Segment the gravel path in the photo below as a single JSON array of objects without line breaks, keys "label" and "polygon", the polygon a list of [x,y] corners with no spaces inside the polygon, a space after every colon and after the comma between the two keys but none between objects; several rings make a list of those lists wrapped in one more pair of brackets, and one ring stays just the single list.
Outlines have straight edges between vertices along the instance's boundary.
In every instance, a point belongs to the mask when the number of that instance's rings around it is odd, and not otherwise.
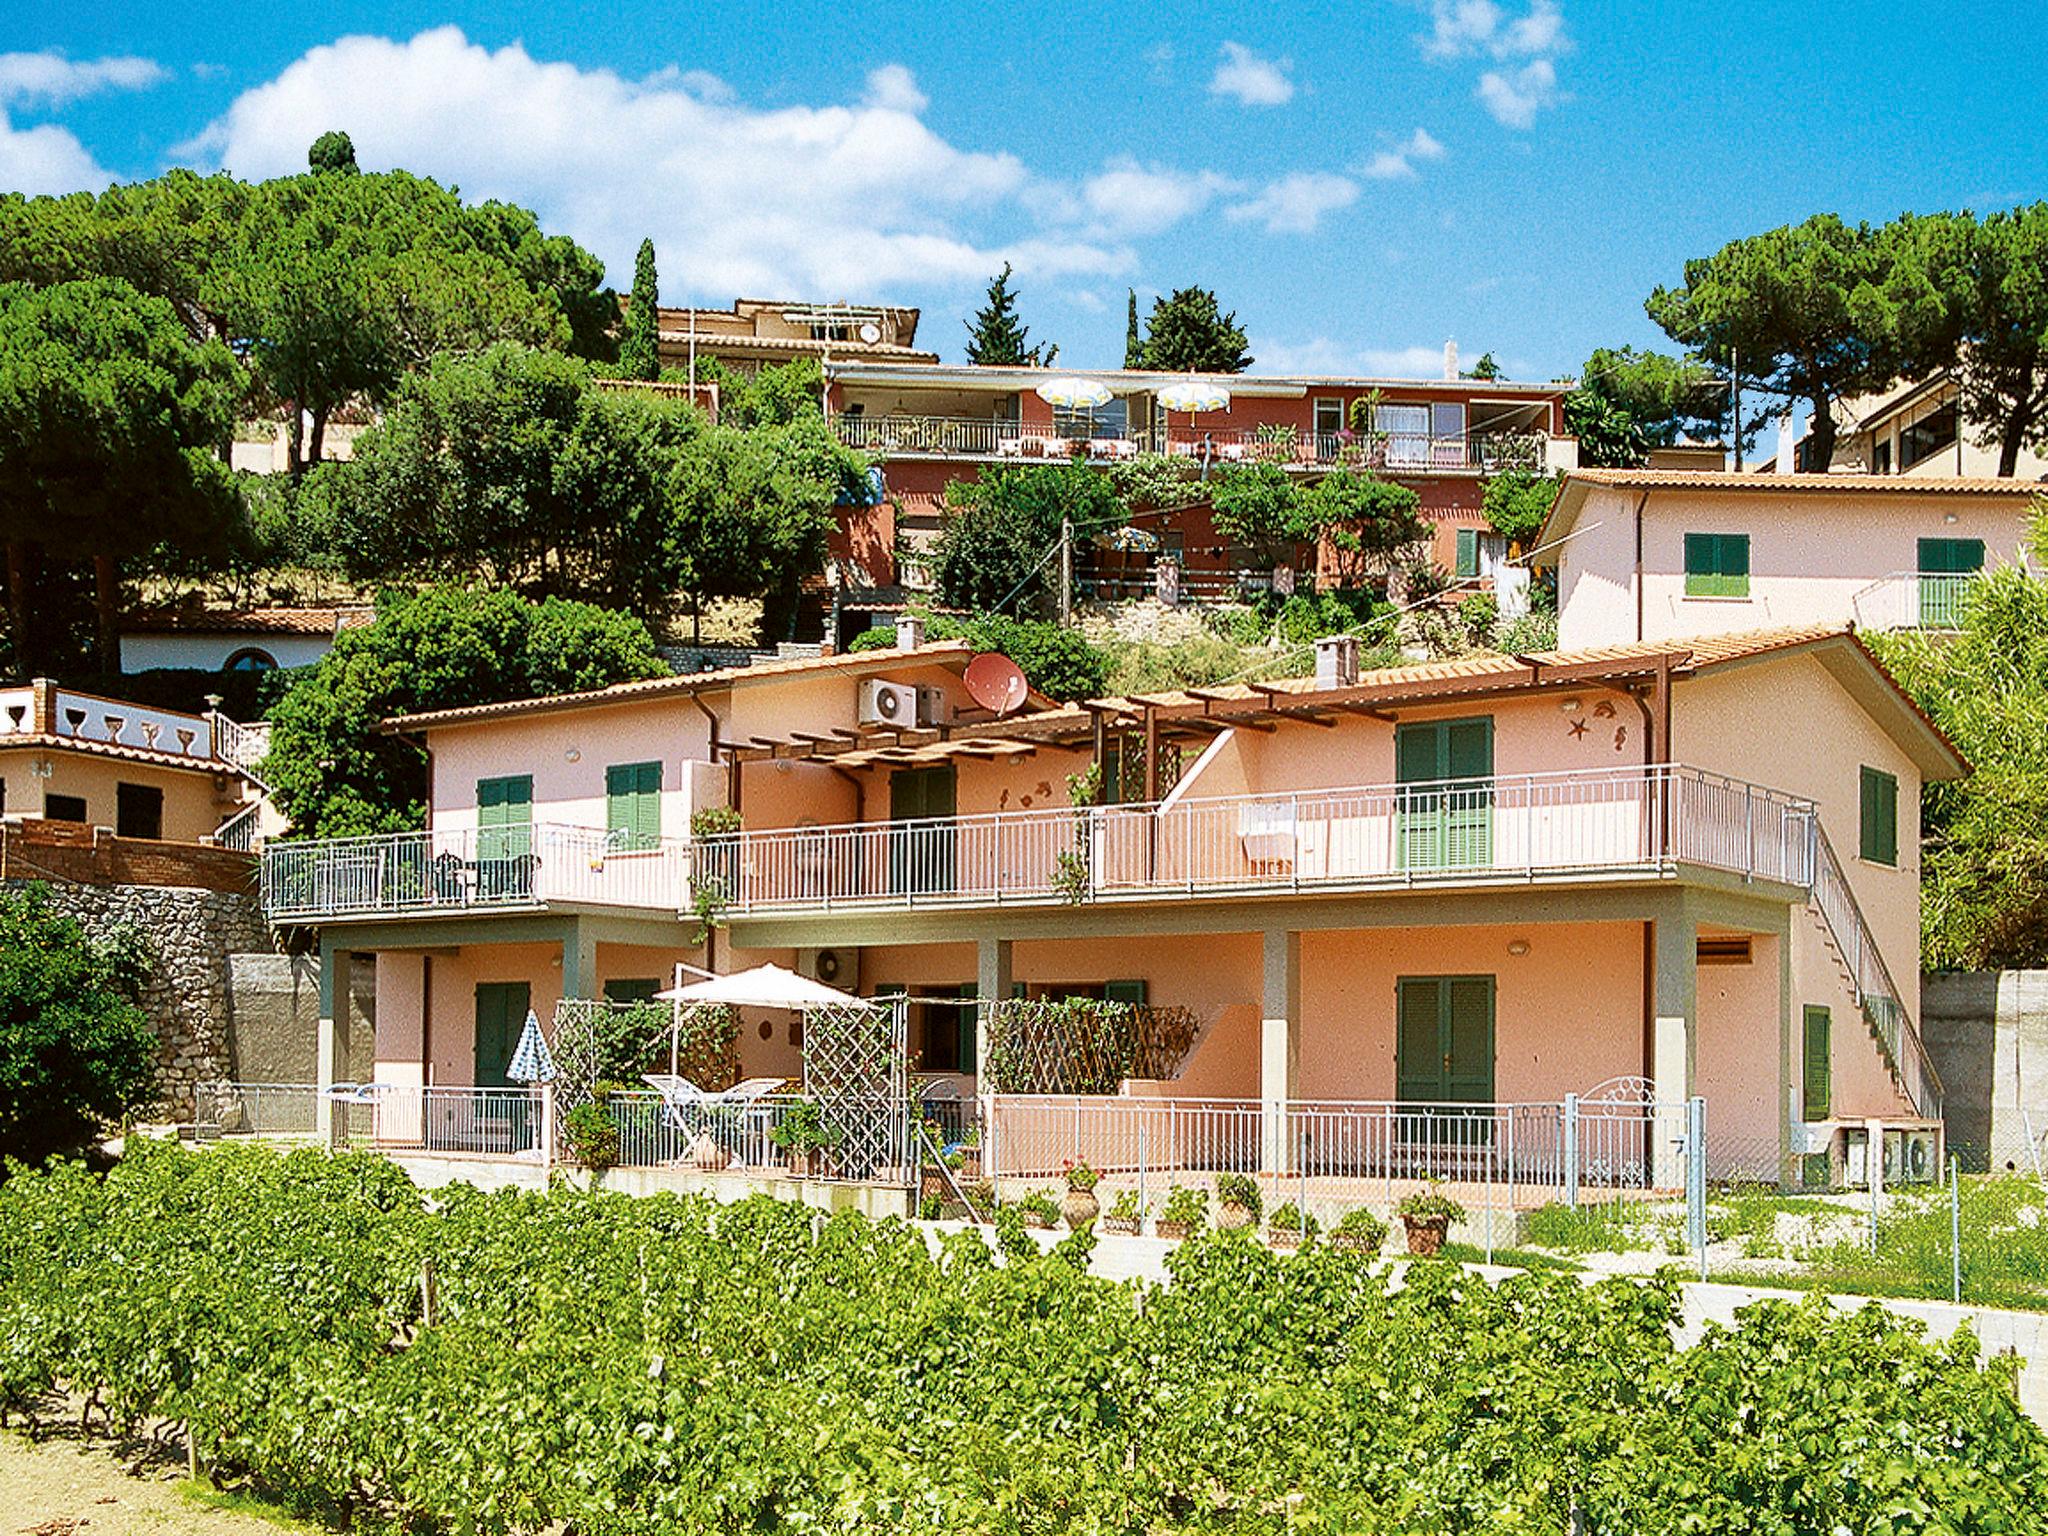
[{"label": "gravel path", "polygon": [[278,1536],[284,1532],[304,1532],[308,1527],[274,1521],[240,1509],[215,1508],[181,1488],[183,1467],[171,1462],[154,1465],[133,1477],[110,1444],[62,1437],[35,1444],[16,1431],[0,1431],[0,1536],[215,1536]]}]

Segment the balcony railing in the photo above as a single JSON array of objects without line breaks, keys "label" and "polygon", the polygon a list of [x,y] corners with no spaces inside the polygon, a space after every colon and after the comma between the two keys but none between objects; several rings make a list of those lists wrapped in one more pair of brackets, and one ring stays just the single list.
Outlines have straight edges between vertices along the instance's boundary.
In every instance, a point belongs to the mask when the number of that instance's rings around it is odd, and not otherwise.
[{"label": "balcony railing", "polygon": [[556,904],[676,910],[687,904],[688,844],[679,840],[626,840],[604,830],[547,824],[411,832],[335,840],[271,843],[262,850],[261,892],[266,914],[274,921],[309,921],[346,917],[533,908]]},{"label": "balcony railing", "polygon": [[1622,872],[1660,872],[1681,861],[1792,885],[1810,885],[1814,815],[1810,801],[1682,766],[1641,766],[1590,773],[1572,772],[880,823],[743,832],[697,845],[696,877],[739,913],[1050,903],[1197,894],[1454,883]]},{"label": "balcony railing", "polygon": [[1942,1084],[1824,830],[1817,835],[1813,905],[1823,919],[1869,1027],[1881,1045],[1903,1093],[1924,1118],[1941,1119],[1943,1111]]},{"label": "balcony railing", "polygon": [[1953,630],[1960,627],[1965,594],[1982,573],[1944,573],[1894,572],[1858,591],[1852,599],[1852,614],[1859,628],[1884,631],[1908,629]]}]

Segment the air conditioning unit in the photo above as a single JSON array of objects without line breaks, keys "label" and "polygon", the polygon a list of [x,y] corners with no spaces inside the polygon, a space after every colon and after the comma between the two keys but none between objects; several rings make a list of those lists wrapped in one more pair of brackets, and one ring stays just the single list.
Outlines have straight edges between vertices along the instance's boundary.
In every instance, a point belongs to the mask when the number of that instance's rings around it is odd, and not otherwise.
[{"label": "air conditioning unit", "polygon": [[796,954],[798,973],[808,978],[850,992],[855,991],[858,985],[859,952],[857,948],[815,948],[798,950]]},{"label": "air conditioning unit", "polygon": [[950,717],[946,691],[936,686],[921,686],[916,689],[917,697],[917,723],[924,727],[938,727],[947,723]]},{"label": "air conditioning unit", "polygon": [[1884,1176],[1887,1184],[1926,1184],[1936,1182],[1939,1173],[1936,1163],[1936,1133],[1932,1130],[1886,1130],[1884,1137]]},{"label": "air conditioning unit", "polygon": [[917,725],[918,705],[918,689],[913,686],[872,679],[861,684],[859,719],[862,724],[913,728]]}]

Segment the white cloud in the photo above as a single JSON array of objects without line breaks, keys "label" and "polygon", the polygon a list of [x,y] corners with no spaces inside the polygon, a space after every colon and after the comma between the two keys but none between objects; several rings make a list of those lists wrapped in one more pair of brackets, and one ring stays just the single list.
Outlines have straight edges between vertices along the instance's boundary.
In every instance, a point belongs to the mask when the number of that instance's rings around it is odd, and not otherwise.
[{"label": "white cloud", "polygon": [[1481,76],[1476,92],[1490,113],[1505,126],[1517,129],[1529,129],[1540,111],[1555,104],[1557,97],[1556,72],[1549,59],[1536,59],[1513,71],[1488,71]]},{"label": "white cloud", "polygon": [[643,235],[655,238],[667,292],[723,297],[744,293],[874,296],[916,281],[978,282],[1007,259],[1032,276],[1121,273],[1136,260],[1121,244],[1033,219],[1033,179],[1015,155],[966,150],[933,133],[918,117],[925,99],[907,68],[887,64],[867,75],[860,104],[749,107],[707,76],[680,74],[640,81],[535,58],[518,44],[492,51],[443,26],[404,41],[357,35],[308,51],[273,80],[245,91],[183,152],[255,178],[300,170],[308,143],[327,128],[347,129],[365,167],[407,166],[459,185],[466,197],[518,200],[598,253],[618,281]]},{"label": "white cloud", "polygon": [[140,90],[168,78],[165,69],[153,60],[134,56],[111,56],[89,61],[72,61],[53,51],[0,53],[0,103],[58,106],[107,90]]},{"label": "white cloud", "polygon": [[868,74],[866,100],[869,105],[883,110],[914,114],[921,112],[928,104],[928,98],[917,86],[913,72],[901,63],[890,63],[877,68]]},{"label": "white cloud", "polygon": [[1478,77],[1475,94],[1497,121],[1514,129],[1530,129],[1538,114],[1559,101],[1555,60],[1573,49],[1561,10],[1554,0],[1530,0],[1528,11],[1514,16],[1495,0],[1432,0],[1432,31],[1421,40],[1425,55],[1438,60],[1485,58],[1495,62]]},{"label": "white cloud", "polygon": [[1120,234],[1157,234],[1206,207],[1218,197],[1243,190],[1241,184],[1213,171],[1185,172],[1155,165],[1146,166],[1127,156],[1109,160],[1102,171],[1082,183],[1080,203],[1104,231]]},{"label": "white cloud", "polygon": [[1228,207],[1225,214],[1231,221],[1260,223],[1269,234],[1311,234],[1326,214],[1350,205],[1358,196],[1358,186],[1348,178],[1324,172],[1294,172],[1271,183],[1251,199]]},{"label": "white cloud", "polygon": [[1231,97],[1244,106],[1272,107],[1286,104],[1296,92],[1289,73],[1292,67],[1289,59],[1268,60],[1238,42],[1226,41],[1221,48],[1222,59],[1212,76],[1209,86],[1211,94]]},{"label": "white cloud", "polygon": [[17,129],[0,113],[0,191],[37,195],[103,189],[115,179],[113,173],[100,166],[79,140],[70,131],[50,124]]},{"label": "white cloud", "polygon": [[1444,146],[1424,129],[1418,126],[1409,139],[1395,149],[1379,151],[1363,168],[1362,173],[1369,178],[1382,180],[1411,179],[1417,176],[1416,162],[1441,160],[1447,153]]}]

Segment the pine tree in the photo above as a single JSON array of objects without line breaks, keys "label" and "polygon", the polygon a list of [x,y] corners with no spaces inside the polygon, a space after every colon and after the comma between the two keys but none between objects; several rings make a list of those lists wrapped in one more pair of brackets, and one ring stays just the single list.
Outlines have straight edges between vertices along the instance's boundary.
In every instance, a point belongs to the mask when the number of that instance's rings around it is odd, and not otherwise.
[{"label": "pine tree", "polygon": [[351,137],[345,131],[331,130],[320,135],[310,146],[308,156],[309,168],[316,173],[336,172],[351,175],[360,174]]},{"label": "pine tree", "polygon": [[1143,342],[1140,331],[1137,299],[1134,288],[1128,291],[1126,349],[1123,367],[1127,370],[1143,369],[1145,363]]},{"label": "pine tree", "polygon": [[651,239],[643,239],[637,255],[633,285],[623,319],[619,350],[619,371],[621,378],[653,380],[659,377],[660,366],[658,344],[658,289],[655,250]]},{"label": "pine tree", "polygon": [[1010,285],[1011,265],[1006,262],[1001,272],[988,284],[987,301],[965,325],[971,336],[966,348],[967,361],[974,366],[1050,366],[1057,354],[1057,346],[1025,346],[1029,330],[1019,322],[1016,312],[1016,296]]},{"label": "pine tree", "polygon": [[1237,324],[1235,312],[1222,313],[1213,291],[1191,286],[1155,302],[1149,320],[1144,356],[1146,366],[1165,372],[1243,373],[1254,361],[1246,350],[1247,336]]}]

